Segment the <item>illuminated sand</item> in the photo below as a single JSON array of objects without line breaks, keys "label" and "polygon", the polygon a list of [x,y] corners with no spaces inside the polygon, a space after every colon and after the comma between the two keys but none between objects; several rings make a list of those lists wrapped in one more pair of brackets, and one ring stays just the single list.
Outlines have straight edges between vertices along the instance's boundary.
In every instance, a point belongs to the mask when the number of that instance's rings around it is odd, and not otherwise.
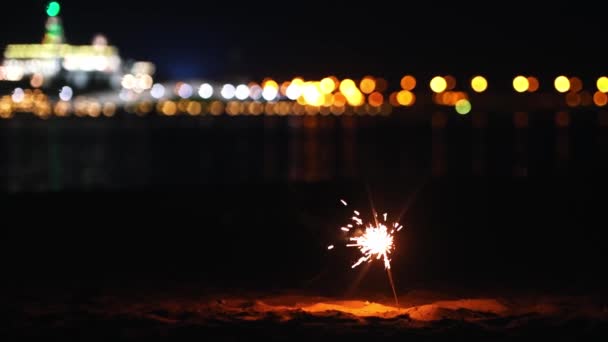
[{"label": "illuminated sand", "polygon": [[247,321],[266,317],[270,312],[283,320],[299,319],[304,313],[313,316],[325,316],[329,315],[338,316],[355,320],[370,318],[428,322],[449,319],[475,320],[485,317],[496,317],[509,313],[509,308],[494,299],[468,299],[437,301],[427,304],[401,308],[390,305],[361,300],[333,300],[328,298],[284,297],[286,298],[277,297],[253,301],[233,300],[222,301],[219,305],[209,307],[210,311],[219,311],[236,313],[240,311],[248,313],[244,317]]},{"label": "illuminated sand", "polygon": [[229,295],[222,296],[198,291],[167,290],[162,292],[145,292],[97,295],[80,302],[56,296],[56,302],[34,301],[22,307],[18,318],[27,324],[12,327],[16,336],[71,336],[69,332],[93,325],[103,328],[106,334],[137,340],[158,336],[181,338],[203,337],[236,338],[244,336],[286,340],[330,339],[344,337],[367,340],[379,333],[383,336],[438,337],[450,337],[454,334],[471,337],[497,337],[507,334],[569,336],[596,335],[608,332],[608,311],[605,303],[592,298],[574,297],[543,297],[527,296],[460,298],[422,291],[399,296],[402,307],[395,307],[390,297],[371,301],[355,299],[345,300],[303,295],[282,294],[272,295],[257,294]]}]

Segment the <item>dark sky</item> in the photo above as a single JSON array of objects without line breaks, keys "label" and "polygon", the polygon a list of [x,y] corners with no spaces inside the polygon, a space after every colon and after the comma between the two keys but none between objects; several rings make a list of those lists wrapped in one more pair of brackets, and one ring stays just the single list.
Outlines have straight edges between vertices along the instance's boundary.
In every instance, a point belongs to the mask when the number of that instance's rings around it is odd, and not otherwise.
[{"label": "dark sky", "polygon": [[[361,6],[352,1],[191,1],[128,1],[104,0],[95,2],[64,0],[62,15],[67,37],[71,43],[88,43],[95,33],[104,32],[112,43],[120,48],[122,57],[151,60],[157,63],[161,74],[168,77],[259,78],[264,76],[287,77],[298,75],[314,77],[333,74],[356,77],[365,73],[388,77],[409,72],[417,74],[444,73],[575,73],[602,74],[606,69],[602,52],[607,41],[601,18],[602,12],[596,5],[580,1],[562,1],[545,8],[531,1],[480,2],[481,8],[472,1],[443,4],[431,1],[373,0]],[[46,0],[22,0],[2,2],[3,17],[0,21],[0,43],[40,41],[43,33]]]}]

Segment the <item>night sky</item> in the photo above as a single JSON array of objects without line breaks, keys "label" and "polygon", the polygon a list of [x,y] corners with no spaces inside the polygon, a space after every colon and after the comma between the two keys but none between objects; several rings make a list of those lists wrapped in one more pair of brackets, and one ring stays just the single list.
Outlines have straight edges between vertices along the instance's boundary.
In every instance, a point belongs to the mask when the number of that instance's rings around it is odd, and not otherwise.
[{"label": "night sky", "polygon": [[[472,1],[440,4],[430,1],[397,1],[375,0],[360,6],[351,1],[266,1],[260,2],[232,1],[186,1],[133,2],[109,0],[94,3],[64,0],[62,15],[68,40],[72,43],[88,43],[95,33],[101,32],[107,35],[111,43],[119,47],[123,57],[157,62],[160,77],[206,77],[220,79],[305,76],[318,77],[330,74],[353,77],[370,74],[394,78],[405,73],[424,74],[441,73],[466,74],[482,72],[491,74],[534,73],[563,73],[595,76],[605,71],[603,56],[605,34],[602,29],[601,12],[594,5],[578,1],[560,2],[545,8],[529,1],[485,2],[475,6]],[[2,19],[0,23],[0,45],[15,42],[38,42],[42,39],[46,1],[31,0],[3,2]]]}]

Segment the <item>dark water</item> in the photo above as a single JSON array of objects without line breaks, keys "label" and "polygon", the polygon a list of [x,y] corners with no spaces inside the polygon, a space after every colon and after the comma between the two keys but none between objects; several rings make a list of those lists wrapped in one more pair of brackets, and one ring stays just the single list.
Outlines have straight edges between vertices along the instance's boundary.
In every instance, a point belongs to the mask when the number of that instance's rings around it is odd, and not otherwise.
[{"label": "dark water", "polygon": [[[394,277],[401,288],[456,285],[474,288],[478,285],[530,288],[570,288],[581,291],[606,285],[605,261],[608,256],[605,210],[607,202],[608,130],[597,112],[547,113],[488,113],[462,117],[452,113],[385,117],[345,117],[133,118],[48,120],[20,119],[0,122],[2,143],[0,151],[3,221],[1,265],[9,282],[34,284],[65,280],[118,280],[149,279],[151,283],[179,279],[192,279],[223,288],[253,288],[276,289],[292,287],[341,294],[361,275],[349,267],[357,257],[357,252],[343,247],[344,239],[338,229],[355,209],[369,213],[369,191],[377,208],[397,217],[407,207],[401,221],[407,228],[399,234],[393,262]],[[380,264],[371,266],[359,288],[370,286],[386,292],[386,277]],[[351,208],[340,207],[338,200],[343,197],[353,204]],[[327,244],[339,246],[330,253]]]},{"label": "dark water", "polygon": [[[108,189],[147,188],[165,185],[190,185],[228,183],[350,181],[368,181],[385,180],[391,183],[406,179],[430,176],[550,177],[559,176],[602,175],[608,166],[608,128],[600,126],[601,117],[597,112],[545,113],[479,113],[466,117],[439,112],[426,114],[396,114],[392,117],[208,117],[202,118],[122,117],[107,119],[61,119],[45,121],[32,118],[23,118],[0,122],[0,189],[9,192],[38,191],[60,191],[68,189]],[[565,121],[568,125],[561,128],[557,120]]]}]

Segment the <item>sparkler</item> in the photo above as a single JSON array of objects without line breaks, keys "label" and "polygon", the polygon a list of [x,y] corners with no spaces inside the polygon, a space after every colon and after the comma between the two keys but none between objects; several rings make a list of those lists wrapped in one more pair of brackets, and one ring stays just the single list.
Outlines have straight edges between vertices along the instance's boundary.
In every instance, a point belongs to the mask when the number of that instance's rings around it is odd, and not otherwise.
[{"label": "sparkler", "polygon": [[[390,259],[390,254],[394,249],[394,234],[404,228],[397,222],[387,227],[388,213],[382,214],[383,222],[379,221],[375,212],[374,215],[374,221],[366,224],[360,217],[360,212],[354,209],[351,219],[357,226],[364,227],[364,231],[358,235],[349,238],[350,243],[345,246],[350,247],[357,247],[363,255],[350,267],[355,268],[365,262],[371,262],[374,260],[383,260],[388,276],[396,304],[398,305],[398,299],[395,288],[391,270]],[[340,228],[341,231],[348,233],[354,227],[351,223]],[[339,200],[345,207],[349,204],[344,200]],[[334,249],[333,244],[327,249]]]}]

